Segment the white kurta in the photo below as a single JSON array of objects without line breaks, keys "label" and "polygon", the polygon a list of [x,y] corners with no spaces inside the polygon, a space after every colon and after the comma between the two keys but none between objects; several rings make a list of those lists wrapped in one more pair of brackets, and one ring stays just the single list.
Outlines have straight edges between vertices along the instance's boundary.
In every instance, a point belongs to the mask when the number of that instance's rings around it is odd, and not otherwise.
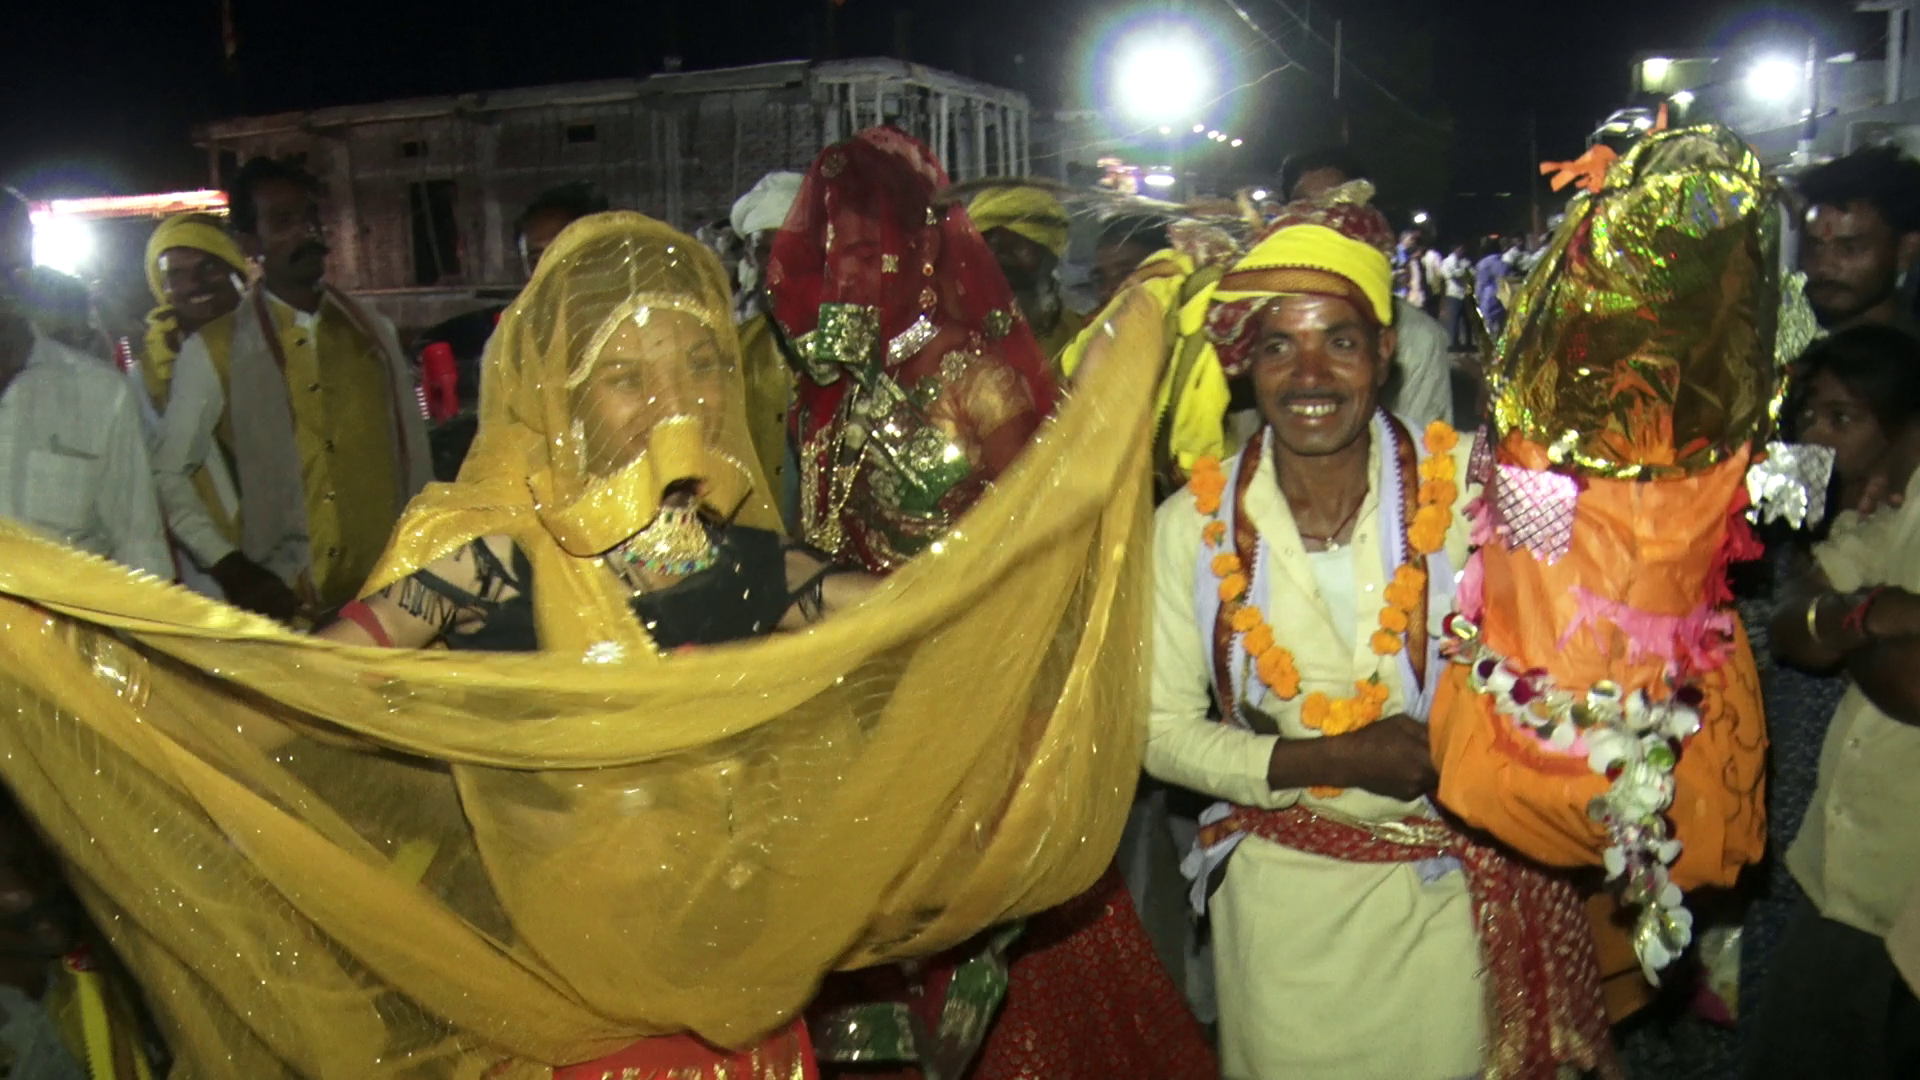
[{"label": "white kurta", "polygon": [[110,365],[36,333],[27,364],[0,392],[0,515],[27,523],[74,547],[169,580],[174,574],[133,385]]},{"label": "white kurta", "polygon": [[[1481,958],[1464,879],[1457,870],[1428,882],[1412,863],[1362,864],[1320,857],[1249,836],[1233,855],[1212,906],[1223,1073],[1231,1080],[1278,1080],[1286,1078],[1441,1080],[1478,1074],[1486,1039]],[[1396,820],[1425,812],[1425,808],[1354,789],[1323,800],[1299,790],[1271,791],[1265,779],[1275,738],[1318,738],[1299,721],[1299,706],[1311,691],[1350,697],[1354,682],[1376,672],[1390,691],[1387,713],[1405,710],[1394,658],[1379,658],[1368,647],[1384,591],[1376,497],[1369,493],[1356,521],[1350,553],[1355,615],[1336,627],[1280,490],[1270,455],[1260,462],[1246,497],[1246,513],[1266,539],[1274,558],[1265,608],[1280,644],[1293,652],[1303,685],[1292,701],[1265,701],[1282,734],[1264,737],[1207,719],[1210,654],[1197,623],[1194,594],[1203,519],[1184,490],[1161,507],[1156,520],[1153,681],[1147,768],[1160,778],[1244,805],[1279,808],[1298,803],[1354,821]],[[1467,525],[1458,513],[1446,547],[1454,567],[1464,565]],[[1469,438],[1463,436],[1455,455],[1462,497]],[[1433,633],[1446,611],[1430,612]]]}]

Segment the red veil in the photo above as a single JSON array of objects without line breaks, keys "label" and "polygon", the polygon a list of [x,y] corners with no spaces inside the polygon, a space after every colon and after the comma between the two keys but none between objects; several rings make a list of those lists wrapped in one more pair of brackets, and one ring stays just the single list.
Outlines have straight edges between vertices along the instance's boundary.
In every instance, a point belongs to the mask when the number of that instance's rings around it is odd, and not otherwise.
[{"label": "red veil", "polygon": [[[874,128],[822,152],[809,172],[785,225],[775,239],[768,276],[776,318],[806,365],[792,422],[802,468],[802,526],[810,541],[882,573],[899,564],[903,511],[884,499],[862,499],[858,480],[851,500],[830,498],[838,470],[849,470],[846,433],[873,421],[851,415],[855,386],[881,373],[922,403],[938,388],[946,398],[917,418],[967,454],[970,472],[911,523],[920,539],[944,532],[1018,452],[1056,403],[1050,368],[988,247],[962,207],[934,205],[948,178],[927,146],[896,129]],[[1209,1045],[1156,956],[1116,872],[1110,870],[1094,890],[1032,919],[1013,953],[1005,999],[970,1075],[979,1080],[1042,1076],[1055,1080],[1148,1076],[1171,1080],[1199,1080],[1218,1075]],[[928,1027],[944,1029],[954,965],[980,949],[979,941],[934,960],[915,987],[899,967],[844,974],[830,980],[814,1014],[827,1024],[842,1007],[883,998],[910,1002]],[[941,411],[953,397],[965,399],[965,409]]]},{"label": "red veil", "polygon": [[1055,391],[1048,365],[986,243],[960,205],[935,206],[935,193],[947,185],[947,176],[927,145],[896,129],[878,126],[822,152],[809,171],[787,220],[774,241],[768,274],[776,318],[802,358],[809,377],[801,379],[792,425],[801,458],[803,529],[816,541],[822,517],[843,518],[845,542],[822,544],[880,571],[892,569],[899,553],[863,541],[875,509],[852,515],[830,494],[844,403],[858,380],[881,372],[908,391],[927,383],[950,385],[958,376],[954,356],[968,355],[992,369],[982,391],[969,386],[967,412],[936,418],[948,437],[968,453],[972,473],[939,501],[940,531],[969,506],[988,482],[1008,465],[1053,406]]}]

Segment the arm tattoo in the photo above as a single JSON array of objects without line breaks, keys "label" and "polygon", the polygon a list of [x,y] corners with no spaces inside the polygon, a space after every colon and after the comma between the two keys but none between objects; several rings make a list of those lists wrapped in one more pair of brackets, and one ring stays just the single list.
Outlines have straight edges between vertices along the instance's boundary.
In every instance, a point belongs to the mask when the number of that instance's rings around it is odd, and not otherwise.
[{"label": "arm tattoo", "polygon": [[444,629],[453,622],[458,613],[458,606],[454,601],[421,582],[415,577],[409,576],[382,591],[411,616],[438,629]]}]

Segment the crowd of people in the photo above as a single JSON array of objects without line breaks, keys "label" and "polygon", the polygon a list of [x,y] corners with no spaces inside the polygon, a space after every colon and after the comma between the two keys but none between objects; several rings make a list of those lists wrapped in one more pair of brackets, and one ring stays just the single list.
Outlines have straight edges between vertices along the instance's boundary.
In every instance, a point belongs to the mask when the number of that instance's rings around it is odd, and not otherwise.
[{"label": "crowd of people", "polygon": [[[255,158],[231,176],[225,218],[188,214],[159,223],[145,251],[155,308],[123,368],[98,351],[70,287],[32,268],[25,207],[6,204],[0,262],[0,515],[90,553],[332,641],[364,647],[529,652],[567,647],[689,649],[801,630],[865,603],[888,577],[948,538],[1103,363],[1155,365],[1149,715],[1132,821],[1113,867],[1081,898],[922,961],[828,975],[812,1007],[743,1050],[665,1035],[588,1062],[549,1062],[564,1080],[619,1075],[1029,1077],[1413,1077],[1619,1075],[1614,1026],[1649,1004],[1648,982],[1708,929],[1744,926],[1736,992],[1704,976],[1739,1025],[1745,1077],[1905,1076],[1920,1070],[1920,854],[1909,773],[1920,760],[1920,354],[1913,289],[1920,263],[1920,162],[1878,148],[1805,171],[1777,202],[1799,220],[1798,264],[1820,340],[1788,349],[1797,286],[1768,265],[1776,191],[1731,145],[1697,130],[1648,136],[1697,142],[1635,167],[1710,170],[1733,198],[1691,237],[1659,236],[1671,259],[1721,262],[1681,276],[1609,260],[1646,220],[1437,248],[1419,227],[1394,233],[1359,159],[1344,149],[1294,156],[1277,180],[1284,204],[1252,218],[1108,199],[1092,213],[1061,188],[1016,179],[952,185],[926,145],[878,127],[824,150],[807,171],[766,175],[694,238],[573,184],[541,195],[514,224],[528,283],[494,328],[452,466],[425,415],[414,354],[384,315],[329,283],[318,183],[294,163]],[[0,829],[0,938],[71,979],[99,977],[69,952],[84,921],[15,814]],[[114,1040],[65,1039],[95,1076],[144,1075],[166,1042],[130,993],[113,999]],[[1833,474],[1802,472],[1802,511],[1748,533],[1746,469],[1762,445],[1773,475],[1827,447]],[[1160,356],[1102,354],[1128,304],[1162,326]],[[1673,197],[1672,186],[1613,177],[1569,215]],[[1076,234],[1091,238],[1092,310],[1075,310],[1062,271]],[[1763,418],[1776,360],[1792,362],[1771,445]],[[1699,886],[1731,898],[1694,918],[1678,898]],[[32,963],[5,1000],[50,993]]]}]

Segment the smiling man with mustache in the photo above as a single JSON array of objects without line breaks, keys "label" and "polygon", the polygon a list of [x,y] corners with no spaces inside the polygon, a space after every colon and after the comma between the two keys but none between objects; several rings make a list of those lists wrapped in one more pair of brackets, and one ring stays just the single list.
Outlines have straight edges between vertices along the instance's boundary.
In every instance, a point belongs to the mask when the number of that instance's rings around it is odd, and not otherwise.
[{"label": "smiling man with mustache", "polygon": [[[1467,551],[1467,442],[1442,423],[1414,431],[1379,405],[1396,348],[1387,221],[1367,203],[1372,187],[1359,181],[1289,206],[1201,304],[1223,371],[1250,373],[1264,427],[1234,459],[1196,462],[1189,485],[1156,513],[1152,692],[1146,767],[1156,777],[1215,797],[1186,863],[1195,904],[1212,912],[1222,1074],[1232,1080],[1392,1077],[1425,1080],[1481,1075],[1491,1061],[1525,1076],[1553,1075],[1557,1065],[1594,1069],[1608,1052],[1590,931],[1571,891],[1560,884],[1555,905],[1536,902],[1555,888],[1534,871],[1454,829],[1428,799],[1439,781],[1425,723],[1443,664],[1437,648]],[[1519,946],[1521,938],[1548,942],[1551,955],[1574,958],[1566,970],[1546,971]],[[1527,985],[1558,987],[1560,1000],[1520,1017],[1509,1003],[1534,998]],[[1545,923],[1518,898],[1553,912]]]},{"label": "smiling man with mustache", "polygon": [[[328,249],[322,233],[316,180],[296,165],[257,157],[242,167],[229,186],[231,226],[244,251],[260,264],[261,278],[230,313],[213,319],[182,344],[173,372],[153,466],[171,529],[193,558],[210,572],[233,604],[288,622],[352,600],[386,544],[401,508],[430,479],[430,462],[413,379],[390,322],[324,282]],[[216,521],[193,480],[214,455],[224,458],[238,489],[237,521]]]}]

